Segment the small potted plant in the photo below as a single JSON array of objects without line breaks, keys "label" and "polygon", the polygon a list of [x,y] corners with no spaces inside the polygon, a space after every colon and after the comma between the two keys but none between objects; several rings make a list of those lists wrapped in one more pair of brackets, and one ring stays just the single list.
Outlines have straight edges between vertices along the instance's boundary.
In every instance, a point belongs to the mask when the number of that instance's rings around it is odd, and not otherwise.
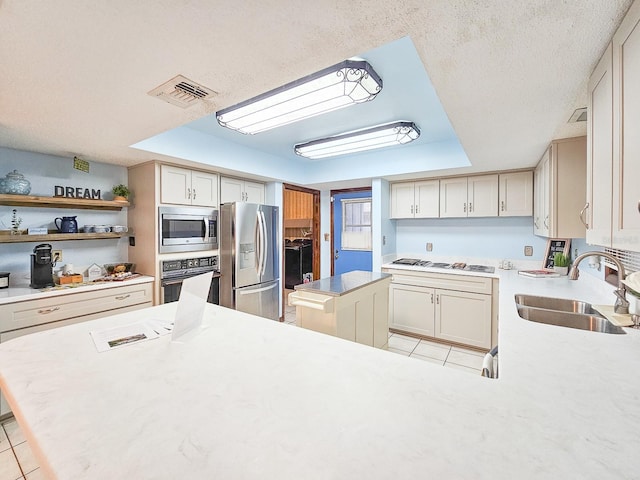
[{"label": "small potted plant", "polygon": [[570,261],[568,256],[559,252],[554,254],[554,271],[562,275],[567,275]]},{"label": "small potted plant", "polygon": [[130,190],[127,186],[122,184],[118,184],[112,188],[112,192],[114,196],[114,200],[117,201],[127,201],[128,198],[130,194]]}]

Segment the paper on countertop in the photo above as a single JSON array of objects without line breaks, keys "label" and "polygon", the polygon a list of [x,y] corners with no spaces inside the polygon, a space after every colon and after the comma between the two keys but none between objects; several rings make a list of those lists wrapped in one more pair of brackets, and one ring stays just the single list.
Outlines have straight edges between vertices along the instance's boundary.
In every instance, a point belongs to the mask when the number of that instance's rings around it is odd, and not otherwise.
[{"label": "paper on countertop", "polygon": [[145,322],[139,322],[131,324],[125,325],[97,331],[91,331],[90,334],[99,353],[103,352],[131,344],[158,338],[159,334],[149,325]]},{"label": "paper on countertop", "polygon": [[208,272],[183,280],[179,298],[177,304],[172,333],[172,341],[176,341],[182,337],[186,340],[189,337],[196,334],[203,321],[203,317],[209,291],[211,287],[213,272]]},{"label": "paper on countertop", "polygon": [[150,319],[145,322],[160,336],[162,336],[171,333],[174,325],[173,322],[157,319]]},{"label": "paper on countertop", "polygon": [[612,323],[617,326],[624,327],[635,325],[633,321],[630,314],[619,314],[614,312],[614,306],[610,305],[593,305],[593,308],[604,316]]}]

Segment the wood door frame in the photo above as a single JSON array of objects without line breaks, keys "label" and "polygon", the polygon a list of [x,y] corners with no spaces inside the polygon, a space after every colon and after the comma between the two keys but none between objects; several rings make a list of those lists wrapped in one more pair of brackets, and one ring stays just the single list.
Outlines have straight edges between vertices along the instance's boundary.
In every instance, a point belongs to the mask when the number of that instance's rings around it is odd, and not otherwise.
[{"label": "wood door frame", "polygon": [[[312,264],[313,279],[320,279],[320,199],[321,191],[287,183],[283,183],[282,201],[283,209],[283,220],[281,228],[281,233],[283,240],[285,237],[285,223],[284,219],[285,207],[285,190],[296,191],[306,193],[313,195],[312,233],[312,253],[313,257]],[[285,249],[284,240],[281,248],[282,262],[282,285],[283,305],[286,305],[284,273]]]},{"label": "wood door frame", "polygon": [[332,190],[330,192],[330,201],[331,205],[330,212],[330,227],[331,249],[330,251],[331,255],[331,276],[334,276],[334,264],[335,258],[334,254],[335,248],[334,221],[334,196],[342,193],[363,192],[365,191],[372,192],[372,186],[362,187],[344,189]]}]

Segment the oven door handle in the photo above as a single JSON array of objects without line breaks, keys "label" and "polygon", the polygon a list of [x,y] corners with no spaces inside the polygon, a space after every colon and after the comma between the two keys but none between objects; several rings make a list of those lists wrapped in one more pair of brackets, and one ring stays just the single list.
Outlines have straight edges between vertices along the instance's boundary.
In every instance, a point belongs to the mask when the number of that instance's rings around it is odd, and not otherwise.
[{"label": "oven door handle", "polygon": [[166,286],[178,284],[182,283],[185,279],[190,277],[180,277],[176,278],[172,278],[162,279],[161,282],[161,286]]}]

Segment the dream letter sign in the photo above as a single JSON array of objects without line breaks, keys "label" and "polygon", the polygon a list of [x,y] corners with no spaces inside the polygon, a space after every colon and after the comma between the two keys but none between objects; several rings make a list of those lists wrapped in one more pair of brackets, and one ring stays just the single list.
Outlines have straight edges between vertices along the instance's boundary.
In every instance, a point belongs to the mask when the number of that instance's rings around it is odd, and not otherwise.
[{"label": "dream letter sign", "polygon": [[78,198],[93,199],[101,200],[101,191],[93,189],[77,187],[72,187],[54,186],[54,196],[57,197]]}]

